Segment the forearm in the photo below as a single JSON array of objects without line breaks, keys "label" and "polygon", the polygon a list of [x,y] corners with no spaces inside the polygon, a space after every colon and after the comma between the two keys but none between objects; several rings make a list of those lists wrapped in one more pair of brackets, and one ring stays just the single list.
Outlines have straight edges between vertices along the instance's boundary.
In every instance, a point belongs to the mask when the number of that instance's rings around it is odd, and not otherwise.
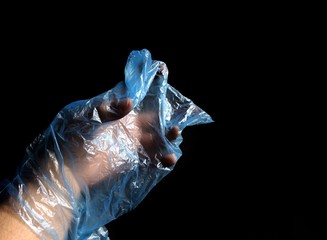
[{"label": "forearm", "polygon": [[19,239],[30,240],[36,240],[40,239],[30,227],[24,222],[23,222],[21,218],[7,206],[6,205],[2,205],[1,207],[0,205],[0,240],[15,240]]},{"label": "forearm", "polygon": [[[61,191],[58,193],[54,191],[53,187],[46,184],[43,179],[37,179],[37,181],[29,182],[20,185],[17,183],[13,182],[11,188],[17,188],[19,196],[11,196],[0,205],[0,240],[23,239],[29,240],[38,239],[61,240],[66,239],[66,236],[73,218],[74,203],[68,199],[63,199]],[[75,178],[73,176],[69,168],[64,167],[64,171],[65,181],[69,182],[70,187],[74,199],[78,199],[80,193],[80,189]]]}]

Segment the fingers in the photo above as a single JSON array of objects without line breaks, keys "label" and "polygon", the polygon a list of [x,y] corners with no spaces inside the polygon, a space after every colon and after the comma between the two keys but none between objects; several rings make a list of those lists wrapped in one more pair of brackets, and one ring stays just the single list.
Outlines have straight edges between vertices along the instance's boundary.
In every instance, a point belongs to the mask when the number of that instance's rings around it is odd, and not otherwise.
[{"label": "fingers", "polygon": [[168,70],[166,64],[160,61],[158,70],[154,79],[141,105],[141,113],[138,118],[141,131],[141,135],[140,141],[151,159],[160,161],[164,167],[169,167],[173,165],[177,162],[177,158],[170,148],[171,142],[178,138],[180,132],[178,127],[175,126],[166,131],[165,120],[165,110],[166,108],[165,103],[166,95]]},{"label": "fingers", "polygon": [[[154,66],[150,64],[152,63],[151,57],[147,51],[136,51],[135,53],[131,54],[126,69],[130,69],[125,72],[126,76],[126,82],[123,84],[118,84],[115,88],[113,93],[109,91],[105,94],[95,99],[97,113],[101,122],[106,122],[116,120],[121,118],[128,114],[132,110],[134,106],[138,104],[141,99],[143,99],[142,106],[146,111],[153,110],[158,110],[160,104],[164,103],[160,100],[164,100],[167,86],[167,77],[168,71],[166,65],[163,63],[155,62]],[[145,77],[141,75],[145,73]],[[133,79],[133,81],[129,79]]]},{"label": "fingers", "polygon": [[[144,52],[137,52],[133,55],[131,55],[129,61],[131,65],[127,65],[128,73],[126,73],[129,77],[136,81],[126,81],[126,84],[117,84],[113,90],[110,90],[94,98],[87,102],[89,109],[82,114],[87,114],[87,119],[92,120],[91,124],[87,124],[88,128],[83,132],[83,136],[88,140],[91,136],[95,136],[105,129],[108,130],[113,126],[119,126],[109,122],[117,120],[123,121],[124,125],[139,142],[143,147],[145,151],[150,158],[154,162],[160,161],[164,167],[168,167],[174,165],[177,159],[171,144],[179,136],[180,132],[179,128],[175,126],[167,130],[165,122],[165,106],[168,70],[165,64],[158,61],[156,67],[152,65],[151,57]],[[143,101],[138,102],[134,96],[138,95],[141,88],[145,98],[139,97]],[[136,82],[141,85],[148,84],[151,86],[145,87],[133,85]],[[93,124],[93,122],[108,123],[103,125]],[[148,82],[138,82],[145,79],[145,74]],[[153,72],[148,76],[149,70],[148,67]],[[128,97],[131,92],[133,96]]]},{"label": "fingers", "polygon": [[[164,167],[168,167],[172,166],[177,163],[177,158],[175,154],[173,153],[166,153],[168,154],[164,154],[161,159],[161,163],[162,163]],[[175,126],[168,130],[168,131],[166,135],[166,138],[171,142],[177,139],[180,133],[179,128],[176,126]]]},{"label": "fingers", "polygon": [[138,119],[137,124],[140,131],[139,140],[144,149],[148,155],[153,161],[157,160],[161,162],[164,167],[169,167],[173,165],[177,162],[177,157],[169,148],[170,143],[177,139],[180,133],[179,128],[175,126],[171,128],[166,132],[161,131],[162,128],[160,124],[158,114],[153,112],[148,113],[143,113],[138,115]]},{"label": "fingers", "polygon": [[133,104],[132,100],[128,98],[129,99],[120,100],[109,102],[104,102],[100,103],[100,105],[96,107],[97,112],[101,122],[104,122],[113,121],[121,118],[128,114],[132,109],[133,108]]},{"label": "fingers", "polygon": [[163,138],[158,136],[158,135],[147,133],[149,134],[143,134],[141,139],[141,143],[147,153],[152,160],[158,160],[165,167],[169,167],[173,165],[177,162],[177,158],[175,154],[168,151],[168,148],[166,144],[168,144]]}]

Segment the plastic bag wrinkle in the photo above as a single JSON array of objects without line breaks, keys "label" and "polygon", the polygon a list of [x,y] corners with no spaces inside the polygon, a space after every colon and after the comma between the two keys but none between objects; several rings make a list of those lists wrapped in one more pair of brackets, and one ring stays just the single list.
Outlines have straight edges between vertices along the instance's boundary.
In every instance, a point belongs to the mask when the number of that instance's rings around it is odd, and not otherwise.
[{"label": "plastic bag wrinkle", "polygon": [[[19,168],[16,178],[5,184],[1,191],[1,196],[6,194],[10,197],[13,209],[37,235],[46,239],[59,239],[60,232],[51,225],[52,221],[71,222],[65,239],[110,239],[105,225],[124,214],[134,209],[161,180],[174,169],[175,164],[166,167],[161,161],[162,157],[167,154],[174,154],[177,160],[183,155],[180,148],[183,138],[181,134],[185,127],[200,124],[212,123],[214,119],[168,83],[168,69],[165,63],[161,61],[153,60],[149,51],[145,49],[139,51],[132,51],[128,57],[124,71],[125,77],[124,81],[119,82],[111,89],[90,99],[72,102],[59,111],[47,129],[39,135],[27,149],[23,164]],[[130,98],[132,108],[125,117],[120,118],[121,105]],[[178,126],[179,135],[173,140],[168,139],[166,135],[169,129]],[[144,143],[147,138],[157,137],[151,143],[156,146],[156,153]],[[34,183],[32,188],[29,182]]]}]

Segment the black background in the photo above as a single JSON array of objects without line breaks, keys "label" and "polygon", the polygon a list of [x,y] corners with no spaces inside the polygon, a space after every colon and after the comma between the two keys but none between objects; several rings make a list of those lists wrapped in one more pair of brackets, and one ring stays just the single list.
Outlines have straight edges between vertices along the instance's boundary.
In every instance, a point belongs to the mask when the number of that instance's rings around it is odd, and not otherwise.
[{"label": "black background", "polygon": [[307,100],[311,91],[306,83],[315,76],[307,64],[303,69],[302,61],[305,51],[298,39],[296,25],[284,23],[276,26],[274,21],[261,22],[246,15],[235,19],[236,15],[215,19],[217,23],[204,28],[193,22],[180,23],[173,32],[163,21],[156,21],[153,33],[143,25],[121,26],[122,33],[112,32],[111,26],[97,28],[97,23],[71,21],[59,24],[56,20],[44,22],[29,16],[4,25],[1,50],[1,93],[1,116],[2,134],[1,179],[14,176],[17,165],[22,158],[26,147],[50,122],[59,110],[72,101],[90,98],[109,89],[124,78],[124,67],[130,51],[146,48],[151,52],[153,59],[164,61],[169,69],[169,83],[213,117],[214,123],[186,128],[183,133],[184,140],[181,146],[183,153],[174,170],[152,190],[143,202],[133,211],[108,224],[111,240],[130,239],[177,239],[193,237],[199,239],[326,239],[326,199],[323,195],[327,185],[323,167],[324,159],[316,152],[323,145],[310,135],[317,130],[314,112]]}]

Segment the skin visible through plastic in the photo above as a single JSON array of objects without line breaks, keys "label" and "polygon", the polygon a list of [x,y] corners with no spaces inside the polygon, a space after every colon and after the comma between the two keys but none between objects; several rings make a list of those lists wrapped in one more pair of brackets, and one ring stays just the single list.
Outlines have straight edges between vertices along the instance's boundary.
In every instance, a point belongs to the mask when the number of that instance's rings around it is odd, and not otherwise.
[{"label": "skin visible through plastic", "polygon": [[125,69],[125,80],[117,84],[114,88],[91,99],[73,102],[62,109],[53,120],[48,128],[35,139],[28,149],[22,166],[17,177],[8,183],[0,194],[9,196],[8,205],[36,234],[44,239],[108,239],[108,233],[104,225],[136,207],[156,184],[160,181],[171,171],[182,154],[179,146],[182,141],[181,133],[185,127],[213,122],[212,118],[189,99],[168,84],[168,70],[165,63],[152,60],[149,50],[132,51],[128,58]]}]

